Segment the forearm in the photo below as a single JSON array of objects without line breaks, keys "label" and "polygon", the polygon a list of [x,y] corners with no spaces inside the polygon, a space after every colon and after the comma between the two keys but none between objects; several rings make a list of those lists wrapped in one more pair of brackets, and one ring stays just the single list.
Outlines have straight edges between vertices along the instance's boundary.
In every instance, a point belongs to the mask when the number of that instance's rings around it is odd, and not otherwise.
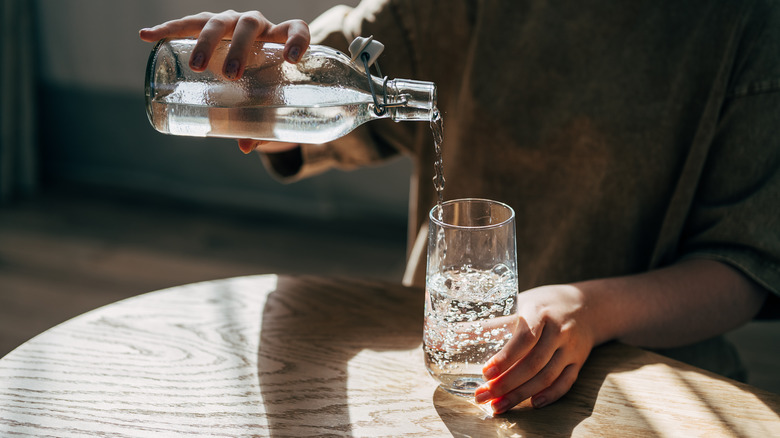
[{"label": "forearm", "polygon": [[720,262],[699,259],[684,261],[669,267],[637,275],[589,281],[575,284],[583,293],[594,333],[596,344],[615,339],[629,344],[651,348],[665,348],[685,345],[715,336],[737,327],[750,320],[758,312],[766,297],[767,291],[733,268]]}]

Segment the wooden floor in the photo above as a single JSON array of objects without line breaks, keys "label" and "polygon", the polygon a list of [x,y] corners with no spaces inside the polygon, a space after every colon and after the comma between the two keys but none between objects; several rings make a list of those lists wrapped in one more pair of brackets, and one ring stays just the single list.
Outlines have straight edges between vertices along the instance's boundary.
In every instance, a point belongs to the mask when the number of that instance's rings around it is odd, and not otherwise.
[{"label": "wooden floor", "polygon": [[[271,273],[353,276],[399,282],[403,273],[406,235],[401,223],[369,227],[356,222],[327,222],[269,216],[257,213],[220,210],[179,204],[164,200],[71,188],[47,191],[34,199],[0,208],[0,357],[33,336],[63,321],[100,306],[135,295],[172,286],[206,280],[244,275]],[[736,344],[751,373],[749,383],[780,394],[780,322],[755,322],[729,335]]]}]

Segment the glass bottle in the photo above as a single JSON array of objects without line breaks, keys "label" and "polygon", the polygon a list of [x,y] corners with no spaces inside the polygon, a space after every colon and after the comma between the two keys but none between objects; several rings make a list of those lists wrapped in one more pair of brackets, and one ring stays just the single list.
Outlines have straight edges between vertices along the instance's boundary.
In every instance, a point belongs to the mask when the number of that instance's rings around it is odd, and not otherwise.
[{"label": "glass bottle", "polygon": [[155,129],[167,134],[206,137],[248,138],[295,143],[324,143],[345,135],[361,124],[380,118],[391,118],[396,121],[418,120],[431,121],[434,116],[436,104],[436,85],[430,82],[401,79],[389,80],[366,74],[364,68],[345,54],[329,47],[313,45],[305,52],[297,64],[285,62],[282,56],[283,45],[256,42],[241,79],[229,81],[221,72],[230,41],[221,41],[205,71],[195,73],[189,67],[189,59],[196,42],[192,39],[169,39],[159,41],[151,52],[146,73],[146,105],[148,118]]}]

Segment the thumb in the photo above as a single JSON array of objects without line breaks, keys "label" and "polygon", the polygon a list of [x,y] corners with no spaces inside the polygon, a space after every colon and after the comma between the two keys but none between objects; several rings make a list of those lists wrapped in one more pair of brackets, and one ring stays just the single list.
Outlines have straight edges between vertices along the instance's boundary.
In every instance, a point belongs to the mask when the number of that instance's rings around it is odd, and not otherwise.
[{"label": "thumb", "polygon": [[239,149],[245,154],[248,154],[255,150],[260,144],[265,143],[264,141],[249,139],[239,139],[238,142]]}]

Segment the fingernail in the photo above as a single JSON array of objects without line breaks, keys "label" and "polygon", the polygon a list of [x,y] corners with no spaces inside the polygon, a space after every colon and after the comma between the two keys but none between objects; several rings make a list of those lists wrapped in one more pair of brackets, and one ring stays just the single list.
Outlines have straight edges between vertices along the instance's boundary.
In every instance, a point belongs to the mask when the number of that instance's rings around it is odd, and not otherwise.
[{"label": "fingernail", "polygon": [[225,74],[228,78],[233,79],[237,77],[238,70],[239,68],[239,64],[238,60],[233,59],[235,60],[230,60],[225,67]]},{"label": "fingernail", "polygon": [[543,396],[539,396],[541,397],[533,398],[532,400],[532,404],[536,409],[541,408],[547,405],[547,401],[545,397]]},{"label": "fingernail", "polygon": [[248,154],[254,151],[261,143],[260,141],[256,141],[258,142],[253,142],[249,144],[245,144],[239,143],[239,147],[241,151],[245,154]]},{"label": "fingernail", "polygon": [[495,366],[490,366],[490,367],[484,370],[483,373],[483,377],[487,380],[491,380],[499,375],[499,371],[497,367]]},{"label": "fingernail", "polygon": [[300,51],[301,53],[300,47],[296,46],[292,46],[290,50],[288,55],[291,61],[296,62],[297,62],[300,56]]},{"label": "fingernail", "polygon": [[486,402],[490,400],[492,396],[489,391],[485,390],[485,391],[477,393],[475,393],[475,401],[477,404],[481,404]]},{"label": "fingernail", "polygon": [[202,69],[203,67],[205,57],[203,53],[202,52],[198,52],[193,55],[193,56],[191,64],[193,68],[198,69]]},{"label": "fingernail", "polygon": [[492,404],[492,408],[495,414],[500,414],[506,411],[510,404],[509,400],[503,399],[499,401]]}]

